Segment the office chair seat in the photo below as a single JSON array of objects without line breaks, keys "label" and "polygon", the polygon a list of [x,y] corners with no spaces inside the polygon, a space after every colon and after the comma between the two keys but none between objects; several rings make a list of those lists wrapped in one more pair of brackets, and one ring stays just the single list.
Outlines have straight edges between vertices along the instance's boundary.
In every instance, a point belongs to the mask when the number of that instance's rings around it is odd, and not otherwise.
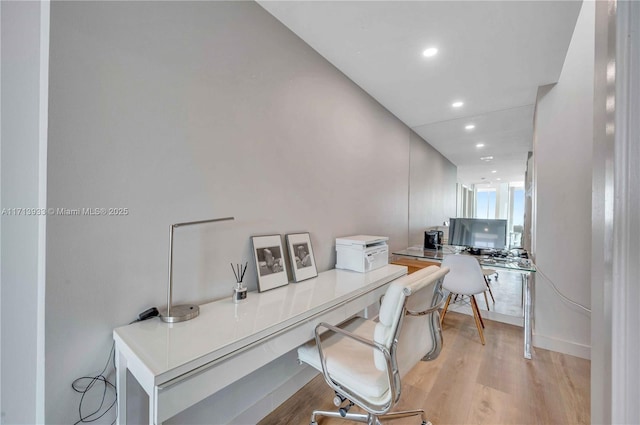
[{"label": "office chair seat", "polygon": [[[336,393],[335,403],[340,412],[314,411],[311,416],[311,425],[317,425],[316,416],[320,415],[362,422],[372,425],[380,424],[380,419],[394,419],[418,415],[422,417],[422,424],[427,425],[423,409],[390,413],[390,409],[399,401],[402,376],[408,372],[420,359],[430,360],[438,356],[442,346],[442,336],[440,330],[439,310],[443,300],[441,288],[443,278],[449,269],[432,266],[393,281],[389,286],[382,301],[377,321],[354,317],[339,327],[321,323],[315,328],[315,339],[298,349],[298,360],[322,372],[326,382]],[[366,414],[347,412],[355,404],[365,410]]]},{"label": "office chair seat", "polygon": [[[332,371],[334,377],[338,376],[341,384],[353,390],[356,394],[374,405],[383,405],[390,401],[390,396],[386,372],[378,370],[372,360],[373,353],[370,347],[349,339],[344,340],[337,334],[332,334],[327,337],[321,337],[324,352],[327,359],[327,368]],[[375,322],[360,318],[355,318],[339,327],[364,338],[371,339],[375,331]],[[301,347],[298,351],[299,360],[312,366],[318,370],[322,370],[319,352],[315,344],[308,344]]]}]

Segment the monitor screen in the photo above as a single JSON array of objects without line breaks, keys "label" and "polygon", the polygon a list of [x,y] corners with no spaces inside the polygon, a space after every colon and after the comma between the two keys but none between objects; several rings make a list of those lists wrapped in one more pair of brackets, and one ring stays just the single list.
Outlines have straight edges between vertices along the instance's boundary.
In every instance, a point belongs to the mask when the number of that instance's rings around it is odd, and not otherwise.
[{"label": "monitor screen", "polygon": [[463,218],[450,218],[449,238],[448,243],[452,245],[464,246],[473,248],[496,249],[506,249],[507,224],[507,220],[503,219],[485,219]]}]

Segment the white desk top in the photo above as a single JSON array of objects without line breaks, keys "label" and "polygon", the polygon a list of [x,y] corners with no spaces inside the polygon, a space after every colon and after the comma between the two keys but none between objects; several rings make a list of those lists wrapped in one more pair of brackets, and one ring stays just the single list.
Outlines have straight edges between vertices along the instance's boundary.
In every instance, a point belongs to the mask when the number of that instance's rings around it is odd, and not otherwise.
[{"label": "white desk top", "polygon": [[234,304],[231,299],[231,285],[229,298],[200,305],[200,315],[189,321],[177,323],[165,323],[156,318],[114,329],[114,338],[121,349],[128,350],[140,360],[153,376],[156,385],[177,377],[181,374],[232,353],[295,324],[306,320],[323,311],[329,310],[354,298],[374,290],[392,280],[406,274],[406,266],[389,265],[367,273],[361,273],[335,269],[320,273],[318,277],[261,293],[255,292],[249,293],[246,301],[240,304]]}]

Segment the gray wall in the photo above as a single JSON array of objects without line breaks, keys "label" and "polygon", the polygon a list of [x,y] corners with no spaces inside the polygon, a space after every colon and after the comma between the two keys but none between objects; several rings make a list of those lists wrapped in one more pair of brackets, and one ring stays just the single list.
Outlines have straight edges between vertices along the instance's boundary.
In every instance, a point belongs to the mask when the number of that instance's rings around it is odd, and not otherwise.
[{"label": "gray wall", "polygon": [[535,301],[535,328],[534,345],[587,358],[590,354],[590,314],[562,300],[550,287],[552,281],[564,295],[588,308],[591,304],[591,215],[593,139],[594,29],[595,2],[585,2],[582,6],[559,81],[555,86],[546,86],[540,90],[536,108],[534,158],[535,199],[534,248],[535,261],[540,271],[536,276]]},{"label": "gray wall", "polygon": [[409,191],[409,203],[410,207],[409,222],[409,246],[422,245],[424,241],[424,229],[436,226],[442,226],[444,221],[448,221],[452,217],[456,217],[456,190],[451,188],[456,186],[457,174],[457,168],[445,158],[436,150],[415,133],[411,131]]},{"label": "gray wall", "polygon": [[[250,235],[310,231],[319,272],[335,266],[334,238],[351,234],[380,234],[389,236],[391,249],[405,248],[409,242],[409,177],[410,151],[427,150],[411,162],[411,171],[433,169],[428,178],[411,178],[411,192],[442,194],[443,199],[428,198],[445,211],[455,211],[455,167],[416,138],[409,129],[256,4],[247,2],[134,2],[53,2],[51,9],[48,206],[68,208],[121,207],[130,209],[127,217],[55,216],[48,219],[47,243],[46,354],[46,423],[71,423],[75,418],[78,398],[68,387],[74,377],[101,370],[109,350],[112,328],[127,323],[146,307],[165,304],[168,227],[171,223],[233,215],[235,222],[176,230],[175,300],[200,303],[229,295],[233,279],[228,263],[250,260],[249,289],[256,289],[256,276],[251,262]],[[416,210],[428,217],[430,204],[422,202]]]}]

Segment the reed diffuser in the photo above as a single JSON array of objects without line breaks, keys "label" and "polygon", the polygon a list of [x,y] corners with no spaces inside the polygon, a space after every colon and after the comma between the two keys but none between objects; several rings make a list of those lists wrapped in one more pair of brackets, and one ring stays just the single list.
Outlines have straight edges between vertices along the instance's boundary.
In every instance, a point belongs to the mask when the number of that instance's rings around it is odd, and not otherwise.
[{"label": "reed diffuser", "polygon": [[236,264],[235,268],[232,262],[231,265],[234,275],[236,279],[236,284],[234,285],[232,298],[234,303],[239,303],[247,299],[247,289],[244,285],[243,280],[248,264],[248,262],[244,265],[244,269],[241,264]]}]

